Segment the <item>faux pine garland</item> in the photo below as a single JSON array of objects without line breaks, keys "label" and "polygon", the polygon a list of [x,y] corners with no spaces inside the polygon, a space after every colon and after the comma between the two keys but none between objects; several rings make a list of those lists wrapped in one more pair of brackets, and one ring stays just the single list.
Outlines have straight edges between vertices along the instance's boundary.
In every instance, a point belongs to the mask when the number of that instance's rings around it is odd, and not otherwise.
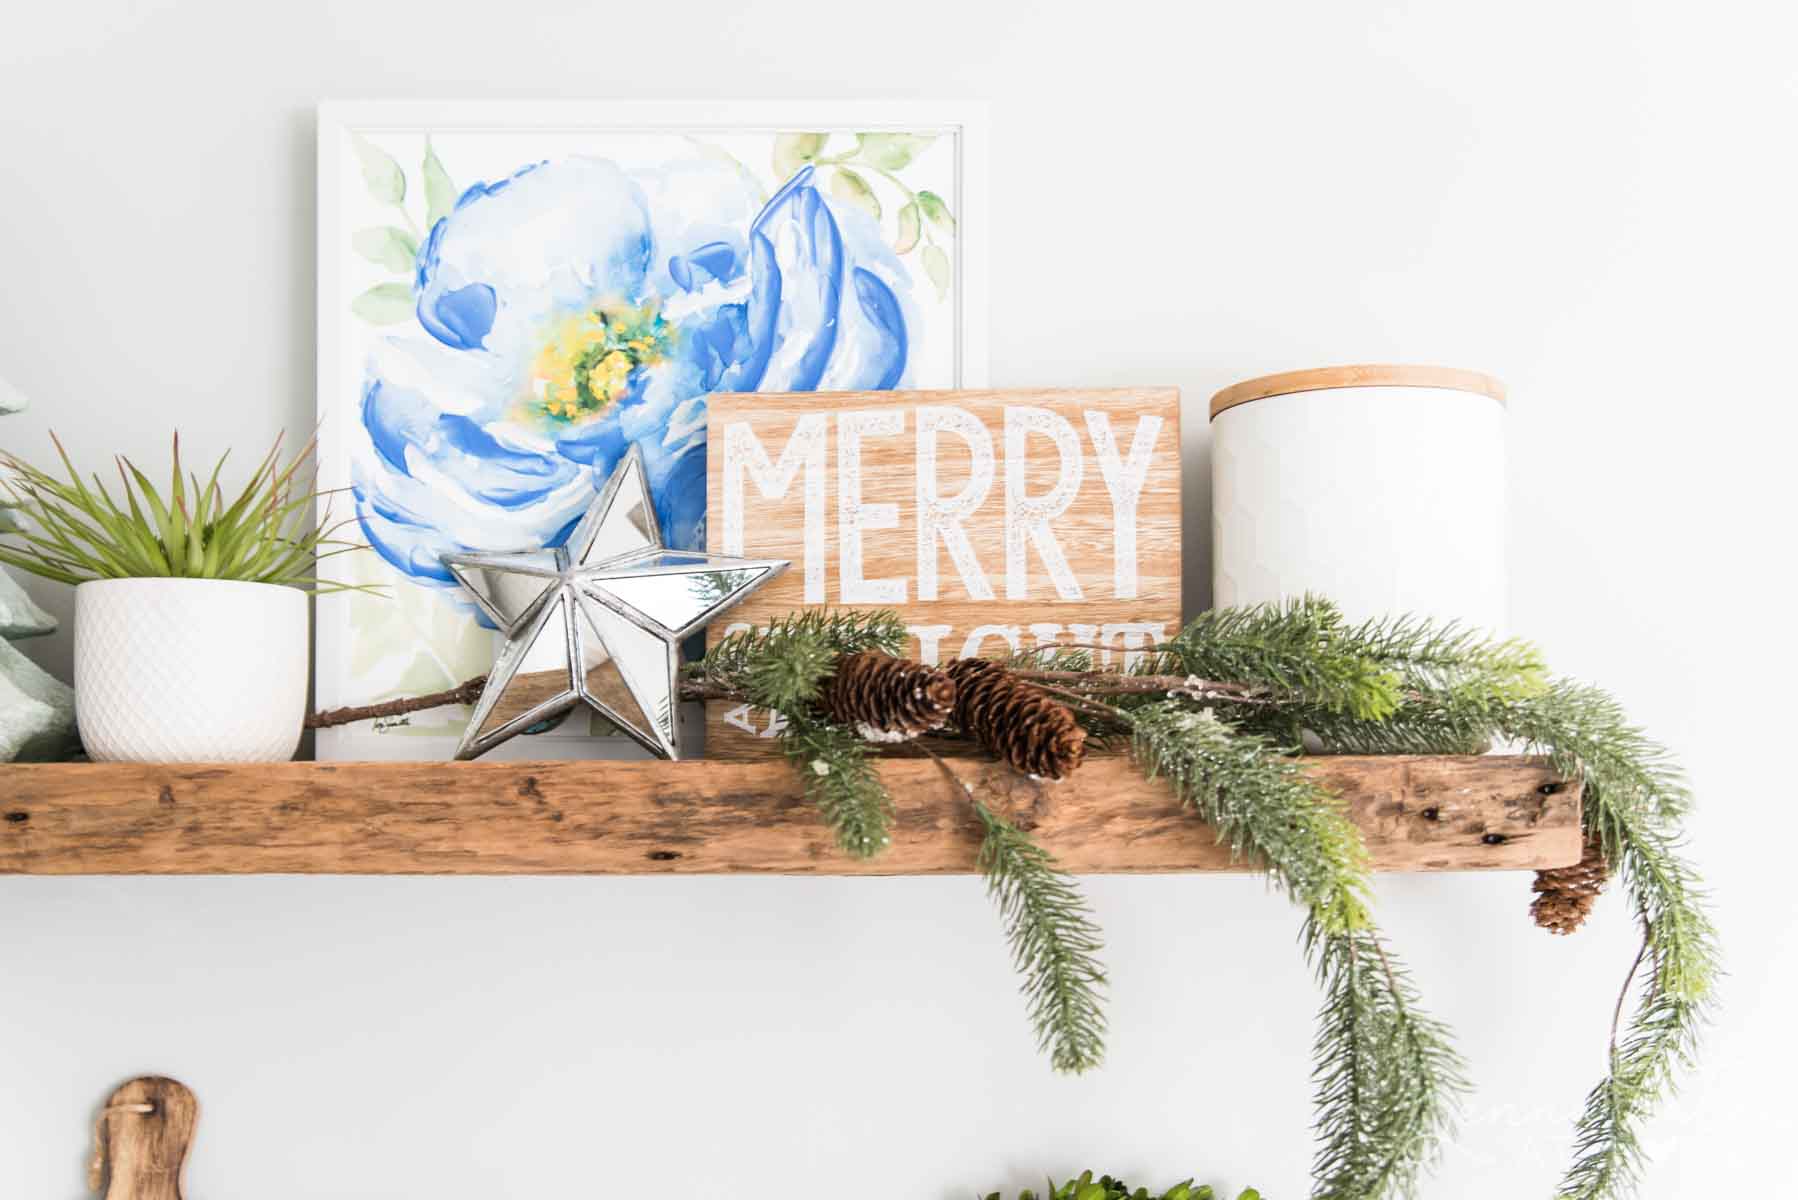
[{"label": "faux pine garland", "polygon": [[[1585,830],[1619,871],[1644,939],[1617,1001],[1606,1076],[1590,1091],[1575,1130],[1575,1155],[1555,1200],[1610,1200],[1631,1195],[1645,1165],[1640,1131],[1693,1057],[1712,1005],[1719,951],[1699,880],[1680,852],[1690,793],[1679,767],[1598,688],[1550,677],[1532,646],[1409,617],[1350,624],[1329,601],[1310,597],[1281,604],[1211,611],[1145,654],[1130,674],[1095,671],[1086,648],[1058,648],[1014,658],[1013,674],[1061,697],[1093,736],[1123,740],[1147,773],[1165,777],[1185,803],[1305,912],[1302,943],[1324,993],[1313,1057],[1318,1108],[1314,1200],[1376,1200],[1410,1193],[1444,1137],[1465,1081],[1446,1029],[1423,1012],[1417,993],[1371,918],[1365,848],[1333,798],[1291,761],[1313,737],[1331,749],[1378,753],[1472,753],[1498,741],[1519,743],[1583,785]],[[846,854],[869,858],[890,843],[892,806],[863,737],[821,715],[820,692],[842,656],[868,650],[896,654],[908,638],[896,613],[807,613],[726,639],[688,672],[682,698],[747,701],[782,714],[781,747]],[[1099,932],[1074,883],[1018,826],[986,808],[944,762],[946,777],[966,795],[985,831],[980,861],[1006,930],[1038,1041],[1058,1070],[1085,1071],[1101,1061],[1105,1026]],[[318,715],[317,725],[464,702],[467,685],[441,694]],[[1621,1017],[1632,992],[1638,1000],[1627,1023]]]},{"label": "faux pine garland", "polygon": [[[1129,675],[1094,672],[1084,651],[1058,650],[1013,661],[1019,675],[1055,692],[1097,736],[1124,736],[1147,774],[1165,776],[1192,811],[1306,911],[1302,942],[1324,993],[1313,1060],[1318,1108],[1314,1200],[1367,1200],[1411,1194],[1449,1129],[1464,1076],[1446,1029],[1422,1010],[1417,993],[1370,917],[1366,851],[1332,797],[1290,761],[1311,736],[1336,749],[1381,753],[1472,752],[1501,739],[1523,743],[1584,784],[1584,823],[1620,870],[1644,933],[1642,994],[1627,1027],[1613,1032],[1609,1074],[1591,1091],[1575,1132],[1576,1153],[1556,1200],[1606,1200],[1631,1194],[1644,1164],[1639,1132],[1693,1054],[1710,1006],[1719,953],[1694,870],[1681,858],[1679,823],[1691,799],[1678,767],[1597,688],[1549,678],[1536,652],[1524,642],[1491,640],[1459,627],[1406,618],[1351,624],[1326,600],[1309,597],[1287,603],[1209,612],[1143,657]],[[860,737],[818,716],[817,693],[839,655],[868,649],[896,652],[906,636],[895,614],[809,614],[723,641],[692,673],[688,696],[748,699],[785,716],[782,746],[847,853],[876,854],[888,839],[890,804]],[[1040,1043],[1060,1070],[1083,1071],[1100,1061],[1104,1026],[1098,932],[1070,879],[1018,828],[968,795],[986,831],[980,861],[1002,915]]]}]

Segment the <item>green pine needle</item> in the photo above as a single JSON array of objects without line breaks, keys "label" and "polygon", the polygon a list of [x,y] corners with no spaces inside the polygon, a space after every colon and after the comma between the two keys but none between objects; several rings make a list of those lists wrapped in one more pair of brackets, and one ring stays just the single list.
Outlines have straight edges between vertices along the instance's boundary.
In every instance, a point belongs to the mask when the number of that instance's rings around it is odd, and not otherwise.
[{"label": "green pine needle", "polygon": [[[1209,679],[1254,681],[1267,687],[1265,704],[1224,709],[1241,727],[1266,735],[1268,748],[1298,749],[1302,730],[1336,748],[1378,753],[1468,752],[1505,738],[1548,756],[1562,774],[1583,784],[1585,828],[1599,836],[1617,868],[1644,932],[1646,974],[1636,1008],[1612,1048],[1609,1073],[1590,1093],[1575,1131],[1575,1158],[1557,1194],[1564,1200],[1617,1200],[1632,1193],[1644,1166],[1641,1125],[1673,1091],[1677,1070],[1691,1062],[1712,1007],[1720,956],[1699,879],[1681,855],[1679,824],[1692,804],[1689,785],[1668,753],[1632,723],[1612,696],[1588,685],[1549,678],[1536,650],[1524,642],[1491,639],[1461,627],[1404,617],[1347,626],[1328,602],[1310,596],[1302,601],[1206,614],[1165,649],[1182,668]],[[1356,678],[1389,678],[1396,701],[1387,712],[1352,700]],[[1255,849],[1255,831],[1231,834],[1233,849]]]},{"label": "green pine needle", "polygon": [[853,857],[866,859],[881,853],[890,843],[890,828],[893,812],[890,796],[880,778],[868,744],[852,730],[795,712],[779,735],[780,747],[805,784],[807,793],[834,834],[839,848]]},{"label": "green pine needle", "polygon": [[1339,610],[1325,599],[1308,596],[1278,604],[1213,610],[1197,618],[1156,655],[1144,655],[1141,670],[1148,674],[1183,673],[1214,680],[1261,685],[1277,696],[1304,696],[1308,702],[1364,720],[1378,720],[1394,711],[1400,699],[1397,678],[1381,663],[1343,639],[1346,623]]},{"label": "green pine needle", "polygon": [[1314,1200],[1349,1200],[1415,1194],[1420,1175],[1452,1132],[1452,1117],[1459,1098],[1467,1089],[1463,1065],[1444,1025],[1421,1014],[1415,989],[1373,930],[1330,933],[1313,920],[1307,920],[1302,940],[1325,993],[1314,1049],[1319,1146],[1314,1163]]},{"label": "green pine needle", "polygon": [[1357,1200],[1410,1194],[1451,1128],[1456,1101],[1466,1086],[1446,1028],[1423,1014],[1415,991],[1383,946],[1368,910],[1367,857],[1358,832],[1332,797],[1262,738],[1236,731],[1209,710],[1196,711],[1179,700],[1162,700],[1130,712],[1135,752],[1149,776],[1166,776],[1182,799],[1229,844],[1234,858],[1260,860],[1277,886],[1308,910],[1303,940],[1325,994],[1314,1050],[1318,1113],[1317,1200]]},{"label": "green pine needle", "polygon": [[902,621],[893,612],[851,613],[808,611],[781,619],[766,629],[742,631],[722,639],[689,673],[746,695],[753,704],[780,714],[786,723],[778,736],[782,751],[805,783],[806,790],[843,851],[857,858],[873,857],[890,844],[892,804],[866,744],[855,732],[824,720],[815,707],[821,689],[841,655],[867,650],[898,653],[907,637]]},{"label": "green pine needle", "polygon": [[[1644,1165],[1640,1131],[1696,1051],[1720,970],[1716,936],[1696,873],[1682,857],[1679,827],[1692,799],[1679,767],[1600,689],[1549,678],[1534,647],[1459,627],[1403,617],[1351,626],[1326,599],[1307,597],[1289,603],[1207,613],[1140,662],[1142,674],[1178,674],[1247,687],[1247,695],[1200,704],[1157,692],[1083,704],[1082,714],[1129,730],[1133,752],[1149,776],[1163,776],[1240,860],[1256,863],[1307,913],[1303,943],[1325,993],[1315,1051],[1319,1106],[1316,1200],[1376,1200],[1410,1193],[1448,1130],[1464,1080],[1445,1028],[1422,1013],[1414,988],[1380,938],[1368,908],[1367,858],[1358,833],[1336,802],[1290,759],[1312,735],[1334,748],[1379,753],[1472,752],[1503,738],[1522,743],[1583,785],[1585,828],[1601,838],[1645,931],[1637,1007],[1611,1049],[1609,1074],[1591,1091],[1575,1131],[1575,1158],[1562,1183],[1560,1200],[1620,1200],[1631,1193]],[[838,654],[869,647],[897,652],[906,636],[895,615],[807,613],[764,632],[724,640],[697,672],[790,717],[782,742],[845,849],[858,854],[884,843],[891,808],[863,743],[818,719],[811,705]],[[1097,932],[1071,883],[1020,830],[979,806],[987,835],[980,860],[1005,921],[1039,1040],[1058,1069],[1083,1070],[1099,1061],[1104,1033]],[[1036,655],[1028,663],[1076,671],[1090,665],[1076,656]]]},{"label": "green pine needle", "polygon": [[1584,781],[1584,819],[1587,830],[1599,834],[1610,860],[1616,864],[1644,933],[1643,961],[1649,967],[1636,1008],[1611,1052],[1609,1074],[1590,1092],[1575,1131],[1575,1159],[1556,1194],[1564,1200],[1611,1200],[1633,1194],[1646,1162],[1640,1140],[1643,1124],[1675,1089],[1677,1068],[1690,1066],[1713,1006],[1721,955],[1696,874],[1680,855],[1679,822],[1692,800],[1685,779],[1666,751],[1628,721],[1619,705],[1599,688],[1558,680],[1541,694],[1510,705],[1503,715],[1501,731],[1550,756],[1558,770]]},{"label": "green pine needle", "polygon": [[1166,777],[1182,800],[1230,846],[1233,859],[1259,860],[1276,885],[1335,932],[1361,928],[1367,923],[1367,856],[1359,834],[1338,803],[1264,739],[1236,731],[1209,710],[1195,710],[1180,700],[1161,700],[1130,712],[1134,753],[1149,778]]},{"label": "green pine needle", "polygon": [[1102,1064],[1106,1023],[1100,994],[1108,980],[1097,957],[1103,938],[1072,877],[1057,868],[1052,857],[1017,827],[976,800],[975,809],[986,831],[978,861],[1002,918],[1040,1050],[1048,1053],[1054,1070],[1079,1074]]}]

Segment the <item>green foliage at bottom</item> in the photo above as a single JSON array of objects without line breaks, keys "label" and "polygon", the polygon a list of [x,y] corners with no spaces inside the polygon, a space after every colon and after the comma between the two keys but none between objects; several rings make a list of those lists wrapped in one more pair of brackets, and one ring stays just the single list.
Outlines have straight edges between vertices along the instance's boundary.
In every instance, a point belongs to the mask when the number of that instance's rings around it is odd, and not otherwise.
[{"label": "green foliage at bottom", "polygon": [[[1190,1179],[1177,1184],[1163,1192],[1153,1193],[1141,1186],[1133,1190],[1125,1182],[1107,1175],[1095,1178],[1090,1170],[1075,1179],[1069,1180],[1058,1186],[1050,1181],[1046,1192],[1040,1195],[1029,1188],[1019,1193],[1017,1200],[1221,1200],[1220,1194],[1210,1185],[1197,1185]],[[1236,1200],[1261,1200],[1261,1194],[1255,1188],[1248,1188],[1237,1194]],[[983,1200],[1004,1200],[1003,1193],[995,1192],[987,1195]]]}]

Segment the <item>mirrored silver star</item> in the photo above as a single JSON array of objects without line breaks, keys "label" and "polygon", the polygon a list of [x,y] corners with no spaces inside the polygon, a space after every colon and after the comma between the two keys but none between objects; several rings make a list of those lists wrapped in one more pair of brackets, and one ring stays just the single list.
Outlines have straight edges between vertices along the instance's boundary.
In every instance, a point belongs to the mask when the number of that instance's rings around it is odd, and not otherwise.
[{"label": "mirrored silver star", "polygon": [[678,758],[681,727],[678,682],[680,643],[787,568],[787,561],[736,558],[664,548],[640,451],[632,446],[563,546],[523,552],[448,555],[442,561],[507,638],[465,731],[456,758],[473,759],[513,736],[585,704],[598,711],[654,754]]}]

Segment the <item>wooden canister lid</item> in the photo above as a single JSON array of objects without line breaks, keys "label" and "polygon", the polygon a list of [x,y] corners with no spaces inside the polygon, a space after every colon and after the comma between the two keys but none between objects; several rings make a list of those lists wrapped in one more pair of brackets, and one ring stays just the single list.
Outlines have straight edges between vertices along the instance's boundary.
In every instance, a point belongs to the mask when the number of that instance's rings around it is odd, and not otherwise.
[{"label": "wooden canister lid", "polygon": [[1410,365],[1352,365],[1280,373],[1256,378],[1235,384],[1215,394],[1210,403],[1210,418],[1214,419],[1227,409],[1259,399],[1305,391],[1376,386],[1404,386],[1456,390],[1487,396],[1503,404],[1506,394],[1504,385],[1497,379],[1479,372],[1453,368]]}]

